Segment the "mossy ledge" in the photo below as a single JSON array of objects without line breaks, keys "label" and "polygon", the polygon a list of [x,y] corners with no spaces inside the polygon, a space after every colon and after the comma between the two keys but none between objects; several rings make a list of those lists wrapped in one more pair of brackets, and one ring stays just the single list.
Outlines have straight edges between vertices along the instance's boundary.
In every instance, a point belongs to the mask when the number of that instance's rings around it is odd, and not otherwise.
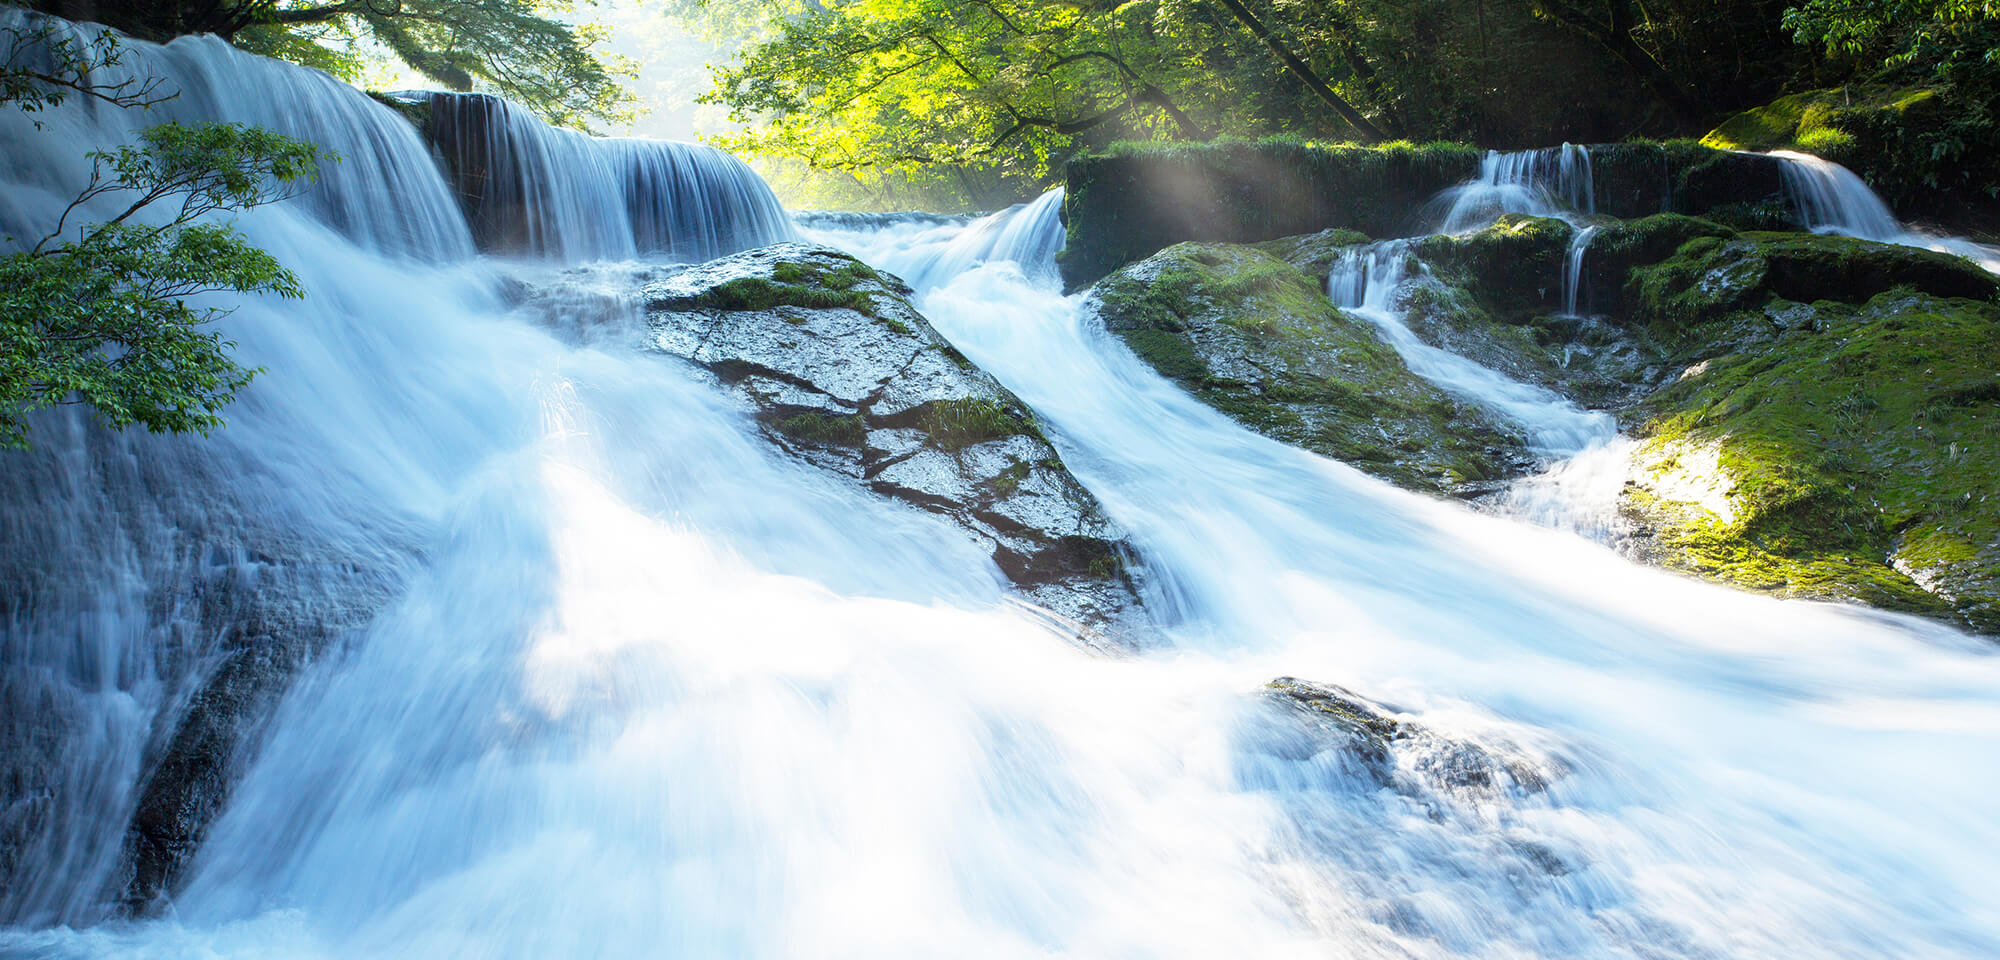
[{"label": "mossy ledge", "polygon": [[[1418,241],[1407,248],[1419,264],[1396,303],[1420,338],[1620,417],[1639,442],[1620,501],[1636,556],[1675,570],[1778,596],[1854,601],[2000,635],[2000,420],[2000,279],[1952,254],[1835,236],[1744,230],[1703,218],[1667,213],[1625,221],[1600,218],[1583,277],[1599,317],[1554,317],[1569,225],[1513,215],[1476,234]],[[1320,292],[1325,265],[1365,238],[1350,232],[1326,231],[1251,245],[1183,243],[1116,272],[1095,286],[1092,299],[1106,326],[1148,364],[1208,404],[1266,435],[1327,455],[1412,490],[1480,496],[1528,465],[1506,427],[1416,381],[1371,330],[1333,309]]]},{"label": "mossy ledge", "polygon": [[[1119,267],[1182,241],[1254,243],[1336,228],[1378,237],[1410,236],[1426,203],[1440,191],[1478,176],[1482,151],[1469,145],[1393,143],[1369,147],[1278,139],[1186,145],[1126,145],[1072,159],[1067,166],[1064,217],[1069,237],[1060,261],[1065,280],[1073,289],[1090,283]],[[1789,227],[1791,212],[1783,200],[1783,162],[1773,158],[1710,148],[1692,140],[1594,145],[1589,148],[1595,170],[1594,207],[1599,213],[1623,218],[1666,212],[1716,215],[1746,227]]]},{"label": "mossy ledge", "polygon": [[1532,462],[1518,433],[1415,376],[1373,328],[1340,312],[1324,295],[1321,278],[1254,246],[1182,243],[1120,270],[1094,287],[1091,302],[1108,331],[1118,336],[1139,358],[1207,404],[1256,431],[1342,461],[1406,487],[1444,495],[1469,496],[1491,491]]},{"label": "mossy ledge", "polygon": [[1733,116],[1703,137],[1701,144],[1720,149],[1756,151],[1788,150],[1816,154],[1854,169],[1904,217],[1944,224],[1955,232],[1994,236],[2000,223],[2000,140],[1995,134],[1991,93],[1962,92],[1948,84],[1865,83],[1796,93]]}]

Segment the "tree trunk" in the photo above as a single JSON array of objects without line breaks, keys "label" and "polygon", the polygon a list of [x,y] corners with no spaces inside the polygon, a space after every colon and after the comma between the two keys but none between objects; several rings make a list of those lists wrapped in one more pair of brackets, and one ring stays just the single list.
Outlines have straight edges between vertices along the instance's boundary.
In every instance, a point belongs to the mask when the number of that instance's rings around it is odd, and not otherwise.
[{"label": "tree trunk", "polygon": [[1220,0],[1223,6],[1273,52],[1288,70],[1334,110],[1368,142],[1377,142],[1385,139],[1383,133],[1335,92],[1302,60],[1285,47],[1251,11],[1239,0]]}]

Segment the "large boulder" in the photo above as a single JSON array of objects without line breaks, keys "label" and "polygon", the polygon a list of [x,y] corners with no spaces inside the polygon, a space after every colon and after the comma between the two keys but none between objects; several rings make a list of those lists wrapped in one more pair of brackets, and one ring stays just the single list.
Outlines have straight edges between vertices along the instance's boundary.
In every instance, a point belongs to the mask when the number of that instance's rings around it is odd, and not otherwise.
[{"label": "large boulder", "polygon": [[1136,610],[1133,557],[1126,536],[1068,471],[1030,409],[937,334],[909,302],[909,288],[837,250],[800,243],[782,243],[714,260],[647,285],[645,295],[650,348],[697,364],[745,402],[773,441],[801,458],[885,495],[951,518],[988,547],[1001,571],[1031,599],[1087,626],[1114,626]]},{"label": "large boulder", "polygon": [[1858,600],[1884,608],[1942,616],[1981,632],[2000,633],[2000,447],[2000,305],[1989,299],[1944,298],[1900,286],[1857,305],[1826,300],[1810,305],[1767,295],[1720,330],[1762,326],[1769,335],[1712,353],[1639,407],[1639,447],[1621,506],[1636,524],[1641,555],[1676,569],[1784,596]]},{"label": "large boulder", "polygon": [[[1325,294],[1324,279],[1255,246],[1189,243],[1170,247],[1097,283],[1088,301],[1107,327],[1141,359],[1199,399],[1258,432],[1344,462],[1407,487],[1454,497],[1492,492],[1534,460],[1518,432],[1474,406],[1460,402],[1412,372],[1372,326],[1337,309]],[[1306,244],[1300,255],[1314,256]]]}]

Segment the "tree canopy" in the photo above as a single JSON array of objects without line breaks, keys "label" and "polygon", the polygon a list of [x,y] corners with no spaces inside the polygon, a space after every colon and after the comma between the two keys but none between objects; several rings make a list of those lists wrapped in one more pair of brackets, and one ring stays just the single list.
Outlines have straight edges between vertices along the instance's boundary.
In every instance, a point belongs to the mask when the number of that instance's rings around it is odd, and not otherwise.
[{"label": "tree canopy", "polygon": [[800,5],[780,0],[680,0],[668,13],[752,37],[717,73],[708,101],[728,106],[745,129],[720,139],[730,148],[832,171],[859,181],[923,181],[947,201],[982,207],[1050,180],[1066,155],[1119,140],[1174,141],[1277,135],[1365,142],[1394,138],[1460,140],[1496,146],[1702,134],[1720,119],[1794,89],[1842,83],[1910,63],[1992,59],[1994,0],[1129,0],[834,0]]},{"label": "tree canopy", "polygon": [[350,80],[359,77],[370,58],[386,55],[449,89],[470,90],[477,86],[524,105],[552,124],[583,128],[628,117],[634,100],[622,81],[632,73],[628,64],[596,51],[604,28],[565,20],[577,11],[574,0],[90,0],[40,0],[37,5],[49,13],[98,20],[149,40],[196,33],[214,33],[252,51],[325,69]]}]

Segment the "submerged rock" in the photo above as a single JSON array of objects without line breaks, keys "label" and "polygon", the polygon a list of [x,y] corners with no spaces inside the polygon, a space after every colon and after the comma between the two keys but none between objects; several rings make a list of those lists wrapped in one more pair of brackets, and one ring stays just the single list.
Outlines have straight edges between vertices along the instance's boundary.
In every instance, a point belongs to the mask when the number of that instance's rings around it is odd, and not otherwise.
[{"label": "submerged rock", "polygon": [[1410,488],[1460,497],[1490,492],[1533,463],[1524,439],[1513,429],[1413,374],[1371,325],[1344,315],[1325,295],[1323,275],[1309,273],[1258,247],[1189,243],[1175,246],[1117,272],[1094,287],[1089,301],[1106,326],[1145,362],[1204,402],[1262,434],[1303,447]]},{"label": "submerged rock", "polygon": [[1032,600],[1089,626],[1113,625],[1136,611],[1135,570],[1126,536],[1068,471],[1028,407],[944,340],[908,302],[908,287],[841,252],[802,243],[782,243],[728,256],[648,284],[645,292],[649,348],[698,364],[749,405],[771,439],[800,458],[883,494],[949,517],[989,546],[1000,570]]},{"label": "submerged rock", "polygon": [[1563,770],[1551,760],[1497,753],[1478,745],[1438,734],[1423,725],[1399,716],[1398,711],[1335,685],[1282,676],[1265,685],[1264,695],[1312,727],[1319,737],[1358,762],[1359,768],[1382,785],[1415,795],[1443,793],[1525,794],[1542,792]]}]

